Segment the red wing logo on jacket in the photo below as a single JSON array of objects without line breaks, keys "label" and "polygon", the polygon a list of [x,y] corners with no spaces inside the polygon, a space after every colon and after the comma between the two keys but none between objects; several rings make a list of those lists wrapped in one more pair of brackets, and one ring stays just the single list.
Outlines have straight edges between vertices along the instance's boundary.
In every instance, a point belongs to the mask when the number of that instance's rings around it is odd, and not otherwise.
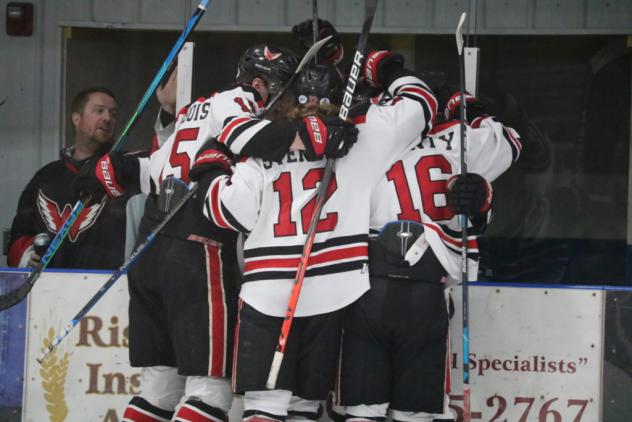
[{"label": "red wing logo on jacket", "polygon": [[281,53],[272,53],[266,45],[264,48],[264,55],[267,60],[271,61],[275,60],[281,56],[283,54]]},{"label": "red wing logo on jacket", "polygon": [[[37,205],[41,216],[49,231],[53,233],[57,233],[72,211],[72,206],[66,203],[61,211],[59,205],[54,201],[48,198],[40,189],[37,198]],[[75,242],[80,234],[94,224],[104,207],[105,203],[105,197],[103,200],[83,209],[80,213],[72,227],[68,233],[68,237],[71,242]]]}]

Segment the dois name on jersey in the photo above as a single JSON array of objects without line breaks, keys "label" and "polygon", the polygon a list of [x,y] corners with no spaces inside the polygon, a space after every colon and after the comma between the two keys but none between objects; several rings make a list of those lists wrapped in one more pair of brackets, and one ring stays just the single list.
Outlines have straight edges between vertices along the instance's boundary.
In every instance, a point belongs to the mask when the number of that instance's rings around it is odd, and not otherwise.
[{"label": "dois name on jersey", "polygon": [[198,102],[191,104],[188,108],[186,116],[182,122],[186,122],[196,120],[204,120],[208,115],[210,107],[210,103],[206,102],[203,103]]}]

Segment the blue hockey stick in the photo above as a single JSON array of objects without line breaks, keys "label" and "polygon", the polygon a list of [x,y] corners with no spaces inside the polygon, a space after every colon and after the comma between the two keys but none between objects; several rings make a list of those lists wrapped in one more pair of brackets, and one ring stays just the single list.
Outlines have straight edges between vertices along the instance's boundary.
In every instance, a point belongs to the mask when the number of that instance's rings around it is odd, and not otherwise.
[{"label": "blue hockey stick", "polygon": [[155,227],[141,244],[137,246],[125,262],[106,282],[64,328],[60,334],[59,333],[36,360],[41,364],[47,356],[53,352],[54,350],[81,320],[105,294],[118,279],[123,275],[127,273],[130,268],[143,254],[154,240],[156,236],[172,218],[196,192],[197,188],[197,183],[192,183],[188,191],[165,216],[159,225]]},{"label": "blue hockey stick", "polygon": [[[120,135],[116,142],[112,145],[111,152],[120,149],[126,140],[129,132],[134,125],[145,108],[149,100],[166,74],[171,64],[198,23],[205,11],[210,0],[202,0],[185,26],[181,34],[167,56]],[[22,301],[30,291],[37,280],[63,242],[79,215],[91,198],[87,197],[77,202],[68,217],[51,242],[46,252],[40,261],[39,267],[33,270],[25,282],[16,289],[0,296],[0,312]]]}]

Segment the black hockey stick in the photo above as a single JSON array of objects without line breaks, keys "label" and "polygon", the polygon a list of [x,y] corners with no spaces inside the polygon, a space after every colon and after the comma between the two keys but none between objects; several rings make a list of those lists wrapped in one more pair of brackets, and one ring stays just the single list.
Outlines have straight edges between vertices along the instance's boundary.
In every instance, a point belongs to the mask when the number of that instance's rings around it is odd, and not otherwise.
[{"label": "black hockey stick", "polygon": [[[111,151],[120,149],[127,138],[129,132],[135,124],[161,81],[169,70],[172,63],[203,15],[210,0],[202,0],[185,26],[180,36],[175,43],[154,78],[117,140],[111,147]],[[28,294],[39,277],[61,245],[79,215],[91,198],[87,197],[77,202],[52,241],[46,252],[40,261],[40,265],[30,273],[28,278],[22,285],[0,297],[0,312],[22,301]]]},{"label": "black hockey stick", "polygon": [[[461,259],[462,305],[462,319],[463,387],[463,422],[469,422],[471,418],[471,407],[469,361],[469,307],[467,245],[467,216],[461,213],[460,218],[462,236]],[[466,17],[465,11],[461,16],[455,34],[456,38],[457,50],[459,56],[460,90],[460,131],[461,135],[460,146],[461,149],[460,154],[461,176],[467,174],[466,151],[467,146],[466,139],[466,131],[465,74],[464,57],[463,50],[464,45],[463,38],[463,27]]]},{"label": "black hockey stick", "polygon": [[157,235],[195,193],[197,189],[197,183],[191,183],[189,190],[182,197],[164,217],[162,221],[153,229],[142,243],[138,245],[124,263],[119,268],[105,283],[63,329],[62,332],[55,337],[36,360],[41,364],[47,356],[53,352],[54,350],[72,330],[97,303],[120,277],[128,272],[132,265],[134,264],[153,242]]},{"label": "black hockey stick", "polygon": [[[281,331],[266,385],[267,389],[274,389],[283,359],[287,340],[290,333],[291,326],[300,294],[316,232],[316,228],[326,197],[326,193],[333,170],[333,160],[328,158],[326,164],[323,176],[317,193],[315,206],[297,271],[293,285]],[[365,50],[373,19],[376,11],[378,0],[365,0],[365,18],[354,57],[350,74],[348,78],[339,115],[340,120],[346,120],[360,73],[365,54]]]}]

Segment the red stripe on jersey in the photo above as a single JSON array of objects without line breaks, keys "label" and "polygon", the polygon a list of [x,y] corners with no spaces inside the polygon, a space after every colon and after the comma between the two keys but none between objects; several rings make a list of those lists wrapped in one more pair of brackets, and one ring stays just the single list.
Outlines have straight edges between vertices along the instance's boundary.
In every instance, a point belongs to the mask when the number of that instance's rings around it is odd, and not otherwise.
[{"label": "red stripe on jersey", "polygon": [[181,406],[176,415],[176,420],[186,422],[221,422],[221,419],[216,418],[211,415],[204,412],[192,406],[185,404]]},{"label": "red stripe on jersey", "polygon": [[65,161],[64,164],[67,169],[73,173],[76,174],[78,173],[78,170],[76,166],[71,163],[67,161]]},{"label": "red stripe on jersey", "polygon": [[422,96],[430,107],[432,115],[431,119],[433,122],[437,113],[438,105],[436,98],[432,94],[426,90],[422,88],[414,86],[404,86],[398,93],[398,95],[404,92],[411,92]]},{"label": "red stripe on jersey", "polygon": [[232,230],[237,231],[237,229],[228,223],[224,217],[221,211],[221,201],[219,197],[219,191],[220,185],[222,178],[215,179],[211,185],[210,192],[207,199],[209,201],[211,216],[216,224],[220,227]]},{"label": "red stripe on jersey", "polygon": [[[441,238],[445,242],[450,244],[459,249],[461,249],[462,245],[461,241],[455,239],[445,234],[441,228],[433,224],[428,223],[424,223],[424,226],[430,228],[436,232]],[[468,237],[467,245],[468,251],[473,251],[478,250],[478,245],[477,241],[475,237]]]},{"label": "red stripe on jersey", "polygon": [[125,410],[123,416],[123,421],[136,422],[162,422],[166,421],[166,419],[155,416],[144,410],[128,405]]},{"label": "red stripe on jersey", "polygon": [[150,155],[157,151],[159,147],[158,142],[158,138],[156,133],[155,132],[152,138],[150,151],[149,153]]},{"label": "red stripe on jersey", "polygon": [[513,129],[506,127],[506,131],[508,134],[510,138],[510,139],[519,151],[523,150],[522,149],[522,145],[519,139],[514,136]]},{"label": "red stripe on jersey", "polygon": [[207,265],[207,282],[209,306],[209,336],[210,342],[209,347],[210,351],[209,358],[209,376],[221,377],[225,376],[226,340],[227,327],[226,326],[226,317],[225,294],[223,284],[221,253],[221,249],[211,245],[204,245],[206,255]]},{"label": "red stripe on jersey", "polygon": [[243,306],[243,300],[240,298],[238,301],[238,307],[237,320],[235,328],[234,336],[233,353],[232,374],[231,379],[231,385],[233,393],[237,392],[236,391],[236,378],[238,362],[238,346],[239,342],[240,320],[240,313]]},{"label": "red stripe on jersey", "polygon": [[7,257],[7,265],[10,267],[17,267],[19,264],[22,257],[25,252],[33,243],[34,236],[21,236],[12,243],[9,249]]},{"label": "red stripe on jersey", "polygon": [[[307,266],[316,265],[326,263],[334,263],[339,260],[355,258],[368,258],[368,246],[363,245],[361,246],[355,246],[333,250],[310,256]],[[266,259],[246,261],[244,271],[245,272],[271,268],[297,268],[301,258],[275,258],[273,259]]]},{"label": "red stripe on jersey", "polygon": [[485,118],[490,117],[488,116],[481,116],[476,118],[471,122],[470,126],[473,128],[479,128],[481,124]]},{"label": "red stripe on jersey", "polygon": [[250,117],[240,117],[242,118],[237,118],[232,121],[222,129],[218,139],[221,143],[225,143],[227,139],[235,128],[240,125],[246,122],[254,119]]}]

